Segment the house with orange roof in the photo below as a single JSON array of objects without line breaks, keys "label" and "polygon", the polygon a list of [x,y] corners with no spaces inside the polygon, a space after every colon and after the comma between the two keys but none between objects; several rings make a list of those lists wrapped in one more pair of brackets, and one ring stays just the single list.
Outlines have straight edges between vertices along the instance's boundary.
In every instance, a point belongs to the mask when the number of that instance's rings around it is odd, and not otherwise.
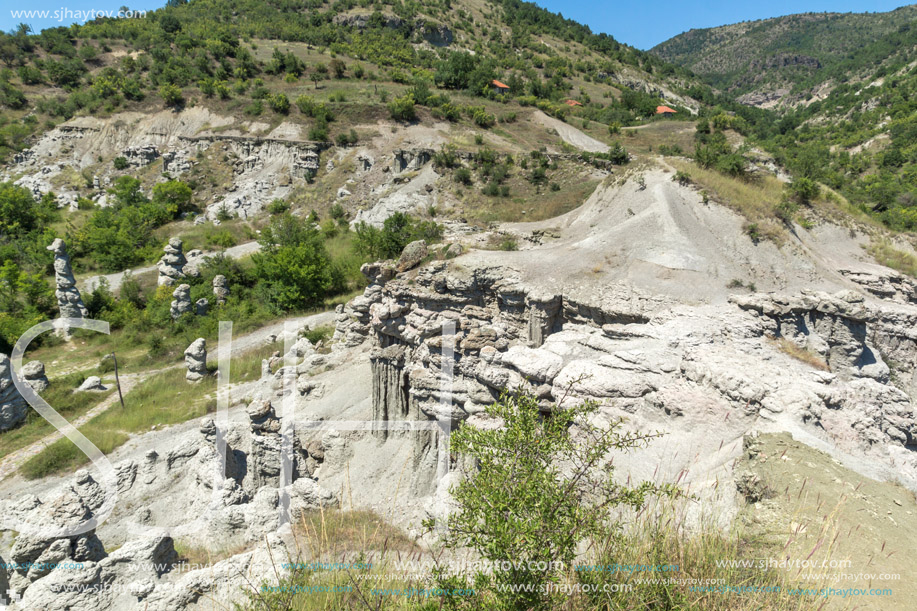
[{"label": "house with orange roof", "polygon": [[565,102],[568,106],[575,107],[580,107],[584,105],[580,102],[575,100],[569,99],[568,98]]},{"label": "house with orange roof", "polygon": [[656,107],[656,115],[673,116],[677,111],[665,105],[661,105]]},{"label": "house with orange roof", "polygon": [[507,85],[495,79],[492,82],[492,88],[494,93],[498,95],[502,94],[506,94],[510,92],[510,87]]}]

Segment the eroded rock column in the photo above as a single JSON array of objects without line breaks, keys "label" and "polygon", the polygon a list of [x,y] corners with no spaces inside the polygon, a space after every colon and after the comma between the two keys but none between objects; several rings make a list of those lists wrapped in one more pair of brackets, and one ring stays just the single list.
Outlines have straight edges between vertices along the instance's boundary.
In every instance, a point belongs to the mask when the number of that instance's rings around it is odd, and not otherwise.
[{"label": "eroded rock column", "polygon": [[206,347],[206,342],[204,338],[198,338],[184,351],[185,363],[187,367],[186,380],[190,383],[196,383],[201,381],[208,373],[206,365],[207,354]]},{"label": "eroded rock column", "polygon": [[73,275],[70,258],[66,250],[66,244],[59,238],[46,248],[54,253],[54,264],[56,288],[55,294],[57,299],[61,318],[84,318],[88,316],[88,312],[82,300]]}]

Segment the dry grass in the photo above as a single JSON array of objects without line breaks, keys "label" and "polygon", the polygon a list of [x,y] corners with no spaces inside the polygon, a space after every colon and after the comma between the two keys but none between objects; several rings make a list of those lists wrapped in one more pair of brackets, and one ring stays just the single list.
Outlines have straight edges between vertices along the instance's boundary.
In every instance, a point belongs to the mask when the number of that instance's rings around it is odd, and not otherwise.
[{"label": "dry grass", "polygon": [[702,168],[693,162],[681,159],[667,159],[669,163],[679,171],[687,173],[695,184],[709,193],[712,200],[731,208],[756,225],[760,237],[772,240],[779,244],[783,241],[786,231],[783,224],[774,214],[774,207],[780,202],[784,189],[783,183],[773,176],[762,175],[750,180],[743,180],[730,177],[715,170]]},{"label": "dry grass", "polygon": [[824,371],[830,371],[830,367],[822,357],[808,349],[799,346],[792,341],[784,337],[779,337],[771,340],[776,346],[780,350],[791,357],[812,367]]},{"label": "dry grass", "polygon": [[886,240],[876,240],[871,243],[866,251],[880,264],[912,277],[917,277],[917,257],[910,253],[896,248]]},{"label": "dry grass", "polygon": [[[660,146],[679,147],[685,155],[693,154],[695,143],[694,136],[696,129],[693,121],[662,120],[642,126],[622,128],[618,139],[630,153],[644,155],[658,153]],[[576,122],[571,124],[579,126]],[[606,140],[608,139],[606,127]]]}]

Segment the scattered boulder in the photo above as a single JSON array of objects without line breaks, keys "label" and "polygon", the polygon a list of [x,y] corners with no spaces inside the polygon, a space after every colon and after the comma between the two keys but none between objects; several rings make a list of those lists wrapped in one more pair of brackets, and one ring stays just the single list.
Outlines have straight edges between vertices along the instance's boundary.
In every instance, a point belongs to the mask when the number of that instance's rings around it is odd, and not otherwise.
[{"label": "scattered boulder", "polygon": [[212,284],[215,300],[217,305],[224,305],[229,297],[230,293],[229,285],[228,281],[224,275],[218,275],[213,278]]},{"label": "scattered boulder", "polygon": [[186,380],[190,383],[196,383],[201,381],[208,373],[206,365],[207,354],[206,347],[206,342],[204,338],[198,338],[184,352],[186,366],[187,366]]},{"label": "scattered boulder", "polygon": [[172,292],[175,299],[171,302],[170,313],[172,319],[176,320],[184,314],[190,312],[192,308],[190,296],[190,286],[186,284],[181,284]]},{"label": "scattered boulder", "polygon": [[105,391],[109,389],[103,385],[100,377],[96,376],[90,376],[78,387],[77,392]]},{"label": "scattered boulder", "polygon": [[463,254],[464,252],[464,248],[459,242],[455,242],[450,244],[445,253],[446,258],[454,258]]},{"label": "scattered boulder", "polygon": [[205,298],[201,298],[195,302],[195,314],[199,316],[206,316],[209,311],[209,301]]},{"label": "scattered boulder", "polygon": [[59,238],[54,240],[47,250],[54,252],[54,264],[56,288],[55,294],[57,299],[61,318],[84,318],[88,316],[88,312],[82,300],[73,274],[69,255],[67,254],[65,242]]},{"label": "scattered boulder", "polygon": [[22,367],[22,377],[37,393],[41,393],[47,389],[50,384],[45,372],[45,367],[41,361],[34,360],[28,363]]},{"label": "scattered boulder", "polygon": [[407,271],[417,266],[427,256],[428,252],[427,245],[425,240],[417,240],[406,245],[402,252],[400,257],[396,265],[396,270],[399,272]]}]

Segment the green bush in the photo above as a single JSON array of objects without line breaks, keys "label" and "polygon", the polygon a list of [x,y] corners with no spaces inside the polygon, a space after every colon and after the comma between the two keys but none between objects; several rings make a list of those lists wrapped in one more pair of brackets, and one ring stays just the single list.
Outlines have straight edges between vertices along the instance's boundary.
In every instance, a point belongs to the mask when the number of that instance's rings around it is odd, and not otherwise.
[{"label": "green bush", "polygon": [[289,210],[289,205],[286,201],[279,199],[275,199],[268,204],[267,210],[270,214],[274,215],[281,214]]},{"label": "green bush", "polygon": [[183,104],[184,100],[182,92],[180,88],[172,84],[164,84],[159,89],[159,95],[167,106],[177,107]]},{"label": "green bush", "polygon": [[124,156],[120,156],[113,159],[113,167],[117,170],[125,170],[129,165],[127,160]]},{"label": "green bush", "polygon": [[262,251],[252,256],[255,276],[260,280],[256,288],[259,295],[276,310],[282,312],[303,309],[320,305],[327,296],[343,288],[343,278],[325,249],[323,235],[304,221],[285,213],[273,221],[263,232],[260,241]]},{"label": "green bush", "polygon": [[412,121],[416,119],[415,100],[410,94],[394,99],[387,105],[392,118],[399,121]]},{"label": "green bush", "polygon": [[288,114],[290,107],[290,102],[285,93],[279,93],[270,94],[267,99],[269,105],[273,111],[279,114]]},{"label": "green bush", "polygon": [[[487,413],[500,427],[462,426],[451,435],[451,451],[463,456],[476,467],[451,490],[458,509],[447,517],[442,543],[450,550],[469,548],[492,565],[493,570],[481,569],[455,576],[437,572],[438,587],[474,587],[474,607],[507,610],[549,610],[563,607],[568,595],[548,586],[562,583],[582,547],[591,542],[600,543],[621,533],[621,524],[610,517],[612,508],[622,506],[635,511],[642,510],[649,496],[674,496],[675,488],[644,482],[634,485],[622,485],[613,477],[612,454],[646,446],[656,435],[621,431],[621,424],[595,425],[591,418],[599,408],[594,401],[554,410],[546,417],[538,399],[527,394],[505,392],[499,401],[485,408]],[[423,523],[429,530],[438,525],[431,519]]]},{"label": "green bush", "polygon": [[430,243],[440,241],[444,228],[433,221],[420,221],[407,214],[398,212],[394,214],[385,220],[381,229],[364,223],[357,224],[356,233],[353,245],[355,251],[363,256],[375,259],[388,259],[398,257],[407,244],[418,239],[423,239]]}]

